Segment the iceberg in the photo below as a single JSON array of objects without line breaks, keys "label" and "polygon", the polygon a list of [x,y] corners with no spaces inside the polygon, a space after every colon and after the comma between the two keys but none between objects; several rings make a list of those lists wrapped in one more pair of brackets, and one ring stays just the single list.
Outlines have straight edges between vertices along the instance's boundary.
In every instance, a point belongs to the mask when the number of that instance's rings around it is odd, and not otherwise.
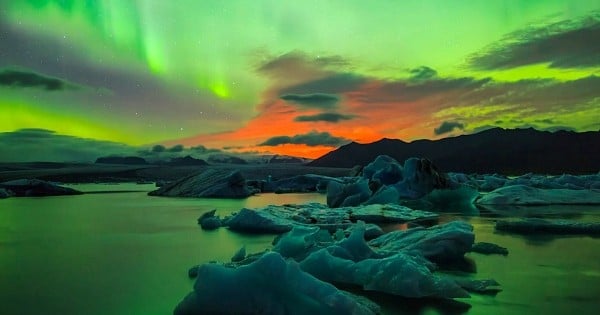
[{"label": "iceberg", "polygon": [[284,260],[280,254],[273,252],[263,255],[255,261],[249,264],[236,267],[229,267],[218,264],[205,264],[197,268],[197,275],[193,292],[189,293],[177,306],[174,311],[174,315],[217,314],[275,314],[287,315],[318,314],[362,314],[366,315],[380,313],[379,307],[371,302],[365,304],[365,298],[357,299],[326,282],[320,280],[301,270],[296,262]]}]

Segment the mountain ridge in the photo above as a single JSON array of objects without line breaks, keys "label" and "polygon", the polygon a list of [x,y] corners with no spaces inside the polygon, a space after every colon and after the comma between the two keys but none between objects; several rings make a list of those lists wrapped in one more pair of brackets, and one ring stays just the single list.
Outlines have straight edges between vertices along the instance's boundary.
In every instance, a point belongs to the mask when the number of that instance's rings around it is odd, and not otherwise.
[{"label": "mountain ridge", "polygon": [[366,165],[381,154],[389,155],[401,162],[410,157],[419,157],[428,158],[443,171],[449,171],[471,173],[499,173],[508,174],[539,173],[554,174],[571,173],[575,174],[594,173],[600,171],[600,131],[577,132],[569,131],[540,131],[532,128],[512,129],[493,128],[474,134],[444,138],[436,140],[422,139],[406,142],[402,140],[383,138],[369,144],[349,143],[314,160],[306,165],[329,167],[352,167],[356,165]]}]

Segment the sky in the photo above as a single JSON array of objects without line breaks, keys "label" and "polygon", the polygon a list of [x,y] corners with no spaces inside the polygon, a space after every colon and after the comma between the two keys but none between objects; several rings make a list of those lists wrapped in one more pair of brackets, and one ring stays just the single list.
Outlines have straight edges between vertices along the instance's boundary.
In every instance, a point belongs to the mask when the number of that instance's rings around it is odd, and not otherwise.
[{"label": "sky", "polygon": [[0,0],[0,146],[0,161],[33,159],[37,155],[56,160],[70,160],[99,154],[140,151],[159,144],[169,148],[182,144],[185,149],[206,148],[227,152],[282,154],[315,158],[351,141],[366,143],[389,137],[404,140],[433,139],[477,132],[491,127],[581,131],[600,130],[600,0],[414,1],[313,0],[297,1],[261,0],[200,1],[106,0]]}]

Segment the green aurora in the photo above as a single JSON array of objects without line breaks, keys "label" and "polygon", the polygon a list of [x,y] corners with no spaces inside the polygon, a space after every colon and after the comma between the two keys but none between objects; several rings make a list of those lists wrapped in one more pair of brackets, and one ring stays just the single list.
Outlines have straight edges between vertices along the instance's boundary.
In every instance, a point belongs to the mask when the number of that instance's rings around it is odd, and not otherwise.
[{"label": "green aurora", "polygon": [[[47,129],[63,135],[139,145],[160,143],[228,147],[315,157],[335,147],[330,140],[321,146],[295,144],[272,146],[259,145],[274,137],[325,134],[342,141],[372,141],[382,137],[407,139],[429,138],[474,132],[491,126],[514,127],[532,126],[541,129],[599,130],[600,122],[600,1],[525,0],[521,1],[274,1],[219,1],[21,0],[0,2],[0,132],[8,133],[25,128]],[[331,102],[322,104],[314,95],[325,95]]]}]

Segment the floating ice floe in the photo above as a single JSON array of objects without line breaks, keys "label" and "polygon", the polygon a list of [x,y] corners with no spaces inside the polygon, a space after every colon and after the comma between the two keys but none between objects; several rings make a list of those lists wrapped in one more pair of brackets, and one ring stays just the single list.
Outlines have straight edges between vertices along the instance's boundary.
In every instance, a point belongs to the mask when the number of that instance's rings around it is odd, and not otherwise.
[{"label": "floating ice floe", "polygon": [[470,251],[478,253],[487,255],[494,254],[498,254],[506,256],[509,253],[507,248],[498,245],[493,243],[483,242],[474,243]]},{"label": "floating ice floe", "polygon": [[600,235],[600,223],[596,222],[581,222],[570,220],[548,220],[536,218],[529,218],[516,221],[497,221],[495,226],[496,230],[522,234],[543,234],[547,233],[552,234],[570,234],[593,235]]},{"label": "floating ice floe", "polygon": [[577,190],[571,189],[542,189],[524,185],[513,185],[499,188],[478,198],[475,203],[482,205],[527,205],[531,206],[540,205],[589,205],[600,204],[600,190],[588,189],[581,189]]},{"label": "floating ice floe", "polygon": [[[255,210],[244,208],[232,216],[221,219],[215,216],[214,212],[203,214],[199,219],[199,223],[205,228],[221,226],[225,226],[234,231],[254,233],[283,233],[289,231],[295,226],[317,226],[332,232],[339,228],[344,229],[350,226],[356,221],[360,220],[370,223],[403,223],[413,221],[433,220],[437,218],[438,214],[426,211],[414,210],[407,207],[395,204],[380,204],[352,207],[345,207],[332,209],[323,204],[317,203],[310,203],[301,205],[283,205],[279,206],[271,205]],[[220,224],[215,221],[219,220]],[[375,231],[371,232],[380,233]]]},{"label": "floating ice floe", "polygon": [[177,306],[173,314],[180,315],[207,314],[299,314],[365,314],[377,314],[381,311],[377,305],[363,298],[357,298],[301,270],[296,262],[284,259],[281,255],[275,252],[266,253],[256,260],[249,264],[236,267],[229,267],[219,264],[204,264],[197,268],[197,278],[194,285],[194,291],[188,294]]},{"label": "floating ice floe", "polygon": [[36,179],[20,179],[16,180],[8,181],[0,183],[0,189],[4,190],[5,193],[0,192],[0,195],[9,196],[23,197],[36,196],[34,197],[47,196],[70,195],[78,195],[83,193],[74,189],[57,185],[53,183]]}]

